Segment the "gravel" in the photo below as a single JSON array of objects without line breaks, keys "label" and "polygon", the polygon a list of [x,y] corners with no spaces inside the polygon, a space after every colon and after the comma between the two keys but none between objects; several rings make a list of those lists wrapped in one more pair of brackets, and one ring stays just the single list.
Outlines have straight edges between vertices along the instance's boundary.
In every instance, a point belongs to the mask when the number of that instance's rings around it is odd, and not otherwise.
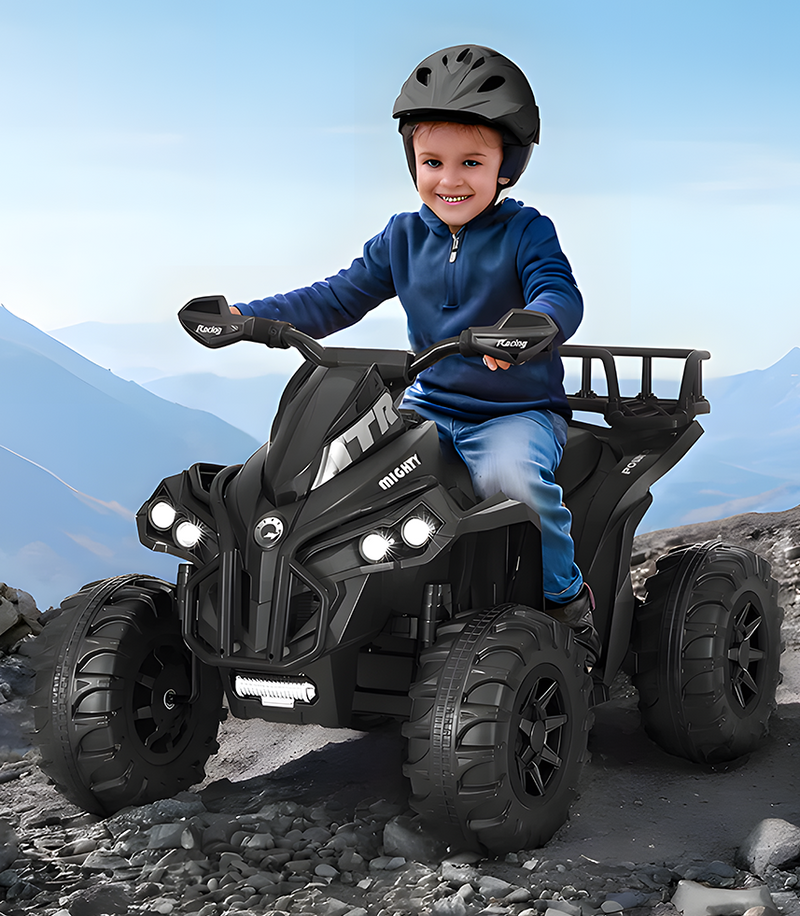
[{"label": "gravel", "polygon": [[402,806],[383,799],[365,798],[350,811],[335,801],[310,807],[290,800],[267,802],[252,796],[251,810],[227,814],[220,795],[206,803],[200,793],[184,793],[170,800],[123,811],[104,820],[86,814],[59,798],[36,766],[36,751],[29,751],[17,779],[32,802],[0,809],[0,830],[6,853],[0,869],[0,912],[80,916],[111,913],[149,914],[275,914],[330,916],[417,914],[591,916],[626,911],[668,913],[672,896],[682,881],[684,897],[696,884],[707,895],[715,889],[759,889],[768,903],[781,894],[792,896],[800,877],[800,869],[768,867],[762,879],[727,862],[691,860],[643,863],[551,858],[546,847],[487,860],[469,852],[424,862],[385,853],[384,840],[398,819],[413,817]]}]

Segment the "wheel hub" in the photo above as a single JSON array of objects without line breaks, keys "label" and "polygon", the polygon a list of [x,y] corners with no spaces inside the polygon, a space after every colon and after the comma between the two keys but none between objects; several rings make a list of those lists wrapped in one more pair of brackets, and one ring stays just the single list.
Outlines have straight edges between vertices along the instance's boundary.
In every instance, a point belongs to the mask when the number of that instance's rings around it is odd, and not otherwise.
[{"label": "wheel hub", "polygon": [[731,665],[731,685],[734,695],[743,709],[759,691],[759,686],[755,677],[759,663],[764,657],[764,651],[758,647],[759,629],[763,619],[757,607],[749,601],[737,615],[734,624],[732,643],[726,655]]},{"label": "wheel hub", "polygon": [[541,754],[547,738],[547,733],[545,723],[540,720],[533,723],[529,737],[529,742],[531,750],[536,754]]},{"label": "wheel hub", "polygon": [[525,790],[529,795],[542,796],[563,765],[561,746],[568,720],[559,682],[548,677],[539,677],[521,705],[516,752],[517,773]]},{"label": "wheel hub", "polygon": [[177,746],[184,738],[189,712],[187,701],[190,691],[189,673],[187,660],[179,650],[170,646],[159,646],[144,659],[136,679],[135,706],[133,713],[136,731],[145,748],[156,754],[172,754]]}]

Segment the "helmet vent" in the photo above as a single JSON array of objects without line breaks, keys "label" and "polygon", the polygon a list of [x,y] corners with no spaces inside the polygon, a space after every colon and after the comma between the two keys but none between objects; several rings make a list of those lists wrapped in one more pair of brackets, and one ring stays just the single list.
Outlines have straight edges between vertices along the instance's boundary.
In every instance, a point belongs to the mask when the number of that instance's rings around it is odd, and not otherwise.
[{"label": "helmet vent", "polygon": [[432,72],[430,68],[424,67],[426,68],[419,68],[416,72],[416,78],[418,82],[425,86],[428,86],[430,80],[431,72]]},{"label": "helmet vent", "polygon": [[488,92],[493,91],[501,87],[505,82],[505,77],[495,74],[488,77],[477,90],[479,92]]},{"label": "helmet vent", "polygon": [[485,63],[485,57],[479,57],[472,65],[471,69],[473,70],[481,66]]},{"label": "helmet vent", "polygon": [[447,55],[443,55],[442,60],[442,64],[446,67],[448,63],[448,57]]},{"label": "helmet vent", "polygon": [[472,53],[469,48],[464,48],[459,54],[455,60],[460,63],[465,61],[468,65],[471,61]]}]

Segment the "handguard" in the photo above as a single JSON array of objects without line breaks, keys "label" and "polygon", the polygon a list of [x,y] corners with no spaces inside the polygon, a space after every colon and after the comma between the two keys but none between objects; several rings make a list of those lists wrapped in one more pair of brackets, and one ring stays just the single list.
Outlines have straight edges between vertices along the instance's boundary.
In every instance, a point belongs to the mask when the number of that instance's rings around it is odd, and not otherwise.
[{"label": "handguard", "polygon": [[463,356],[482,356],[487,355],[516,366],[551,348],[558,333],[558,327],[552,318],[547,314],[526,309],[511,309],[495,326],[466,328],[458,338],[459,353]]}]

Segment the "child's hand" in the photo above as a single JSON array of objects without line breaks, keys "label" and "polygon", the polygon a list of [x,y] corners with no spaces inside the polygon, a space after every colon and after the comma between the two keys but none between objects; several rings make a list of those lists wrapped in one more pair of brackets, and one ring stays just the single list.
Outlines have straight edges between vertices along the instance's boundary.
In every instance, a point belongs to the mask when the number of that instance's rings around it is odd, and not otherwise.
[{"label": "child's hand", "polygon": [[506,361],[496,359],[488,355],[483,355],[483,363],[492,371],[494,371],[498,368],[506,370],[511,366],[511,363]]},{"label": "child's hand", "polygon": [[237,307],[233,306],[229,306],[231,314],[240,315],[242,314],[240,310]]}]

